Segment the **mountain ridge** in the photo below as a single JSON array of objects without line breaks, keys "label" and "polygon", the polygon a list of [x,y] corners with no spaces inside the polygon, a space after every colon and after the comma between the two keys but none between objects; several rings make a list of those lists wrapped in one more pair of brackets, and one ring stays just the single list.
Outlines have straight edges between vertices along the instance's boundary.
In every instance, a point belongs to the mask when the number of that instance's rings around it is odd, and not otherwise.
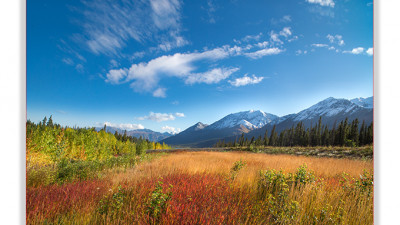
[{"label": "mountain ridge", "polygon": [[290,114],[280,117],[270,113],[266,113],[260,110],[254,110],[244,111],[236,113],[232,113],[215,122],[196,131],[190,130],[193,126],[173,136],[162,139],[166,144],[173,145],[179,145],[193,147],[209,147],[213,140],[221,140],[219,139],[229,140],[243,133],[248,137],[255,136],[264,135],[266,129],[270,131],[275,124],[278,133],[302,121],[306,127],[309,127],[317,122],[320,116],[322,118],[322,122],[330,127],[334,126],[336,122],[348,118],[350,121],[356,118],[367,123],[372,122],[373,103],[373,97],[365,98],[346,99],[329,97],[297,113]]}]

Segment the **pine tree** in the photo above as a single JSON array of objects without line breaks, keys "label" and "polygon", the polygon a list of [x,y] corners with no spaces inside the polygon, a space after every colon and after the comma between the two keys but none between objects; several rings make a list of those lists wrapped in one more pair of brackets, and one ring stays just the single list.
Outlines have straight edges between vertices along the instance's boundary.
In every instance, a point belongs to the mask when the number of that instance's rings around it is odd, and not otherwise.
[{"label": "pine tree", "polygon": [[356,144],[357,147],[359,144],[359,131],[358,126],[359,122],[357,118],[356,119],[352,121],[352,125],[351,125],[349,138]]},{"label": "pine tree", "polygon": [[52,118],[52,114],[49,118],[48,122],[47,123],[48,128],[49,127],[53,127],[54,126]]},{"label": "pine tree", "polygon": [[267,146],[269,143],[268,134],[268,130],[266,129],[264,136],[264,146]]},{"label": "pine tree", "polygon": [[365,120],[363,120],[360,130],[359,137],[359,146],[362,146],[366,144],[366,131]]},{"label": "pine tree", "polygon": [[272,130],[271,133],[269,140],[269,146],[275,146],[276,142],[276,136],[277,136],[275,131],[276,127],[276,125],[274,125]]},{"label": "pine tree", "polygon": [[242,148],[244,145],[244,134],[243,132],[239,140],[239,144]]}]

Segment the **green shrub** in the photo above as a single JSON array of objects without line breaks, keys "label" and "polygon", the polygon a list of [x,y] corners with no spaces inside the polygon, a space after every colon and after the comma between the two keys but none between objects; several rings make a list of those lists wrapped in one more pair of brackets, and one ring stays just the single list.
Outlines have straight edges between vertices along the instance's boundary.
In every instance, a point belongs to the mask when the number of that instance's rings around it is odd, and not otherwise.
[{"label": "green shrub", "polygon": [[241,159],[238,161],[236,161],[230,171],[231,176],[231,180],[234,180],[237,176],[239,172],[242,168],[246,166],[246,161],[242,161]]},{"label": "green shrub", "polygon": [[114,217],[119,213],[124,205],[124,199],[125,201],[127,195],[126,190],[122,189],[121,186],[118,186],[118,190],[116,192],[109,196],[105,196],[100,200],[99,205],[97,211],[102,215]]},{"label": "green shrub", "polygon": [[163,183],[164,182],[158,181],[154,191],[151,193],[149,198],[146,204],[146,213],[149,215],[150,223],[154,224],[158,223],[159,220],[161,215],[165,212],[168,205],[168,202],[171,198],[172,192],[169,190],[173,187],[172,186],[171,184],[165,194],[162,187]]}]

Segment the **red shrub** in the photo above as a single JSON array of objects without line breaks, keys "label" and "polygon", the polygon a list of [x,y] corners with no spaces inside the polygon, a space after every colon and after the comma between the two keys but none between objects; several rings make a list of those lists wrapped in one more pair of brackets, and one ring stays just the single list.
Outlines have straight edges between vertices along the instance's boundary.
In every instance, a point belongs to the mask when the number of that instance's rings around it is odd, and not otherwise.
[{"label": "red shrub", "polygon": [[75,210],[79,210],[81,212],[86,212],[90,211],[108,189],[109,184],[103,181],[96,180],[92,181],[83,181],[61,185],[54,185],[48,186],[27,188],[26,199],[26,221],[40,220],[49,218],[53,218],[58,215]]}]

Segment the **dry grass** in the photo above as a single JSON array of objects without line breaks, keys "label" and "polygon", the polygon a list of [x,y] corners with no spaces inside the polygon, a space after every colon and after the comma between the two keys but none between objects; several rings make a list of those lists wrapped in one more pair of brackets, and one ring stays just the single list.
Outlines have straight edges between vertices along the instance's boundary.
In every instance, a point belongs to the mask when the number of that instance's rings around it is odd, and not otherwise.
[{"label": "dry grass", "polygon": [[245,184],[253,183],[257,175],[259,170],[274,169],[278,170],[281,169],[287,172],[294,172],[297,168],[305,163],[309,169],[314,170],[318,177],[335,177],[339,176],[344,172],[353,177],[358,177],[365,169],[369,171],[373,169],[373,161],[366,161],[346,159],[320,158],[300,156],[259,154],[239,152],[183,152],[179,153],[170,154],[157,160],[142,164],[139,166],[124,173],[115,174],[115,173],[110,174],[110,178],[114,183],[127,182],[135,182],[145,178],[156,178],[178,173],[187,173],[191,174],[202,173],[207,173],[228,174],[234,162],[241,159],[247,162],[247,166],[243,170],[238,176],[236,180],[240,183]]}]

